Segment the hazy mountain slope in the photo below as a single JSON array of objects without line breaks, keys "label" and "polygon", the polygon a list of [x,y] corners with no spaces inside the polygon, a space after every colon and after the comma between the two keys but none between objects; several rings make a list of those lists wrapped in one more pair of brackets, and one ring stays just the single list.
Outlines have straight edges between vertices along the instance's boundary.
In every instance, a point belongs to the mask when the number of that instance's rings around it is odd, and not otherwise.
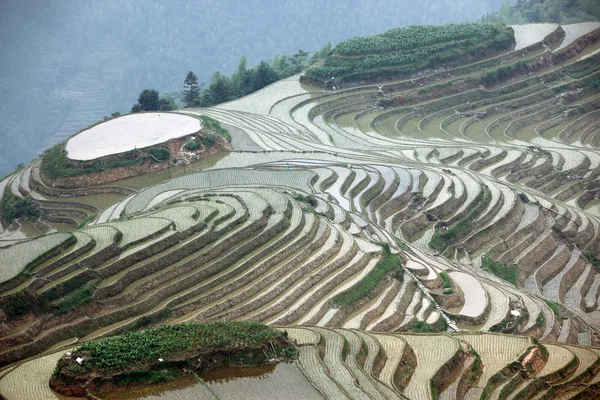
[{"label": "hazy mountain slope", "polygon": [[0,137],[3,143],[0,153],[0,177],[12,170],[16,164],[28,161],[52,143],[62,139],[113,111],[128,111],[140,91],[150,86],[162,92],[180,89],[186,72],[194,70],[201,81],[207,81],[216,70],[231,74],[242,54],[246,54],[251,65],[280,53],[293,53],[299,49],[316,50],[331,40],[335,42],[355,36],[376,33],[394,27],[412,24],[430,24],[474,20],[484,13],[497,9],[500,0],[487,0],[474,4],[465,0],[451,1],[396,2],[391,0],[338,2],[309,0],[301,2],[247,1],[150,2],[138,0],[119,1],[113,0],[81,2],[75,8],[70,1],[43,2],[39,1],[20,2],[12,0],[1,2],[0,44],[2,48],[0,59],[0,91],[3,95],[0,104]]}]

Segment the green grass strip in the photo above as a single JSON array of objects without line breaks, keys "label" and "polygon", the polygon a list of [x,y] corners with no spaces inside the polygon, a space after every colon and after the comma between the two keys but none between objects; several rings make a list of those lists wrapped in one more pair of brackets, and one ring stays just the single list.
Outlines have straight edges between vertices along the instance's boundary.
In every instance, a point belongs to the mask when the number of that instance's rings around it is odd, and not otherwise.
[{"label": "green grass strip", "polygon": [[383,256],[376,265],[365,277],[350,288],[334,297],[332,300],[334,306],[341,308],[349,307],[368,296],[386,274],[392,271],[400,270],[402,266],[400,259],[396,255],[392,254],[388,244],[384,244],[382,254]]},{"label": "green grass strip", "polygon": [[482,268],[487,271],[492,273],[502,279],[515,285],[517,284],[518,271],[515,265],[511,265],[495,261],[486,253],[482,257]]}]

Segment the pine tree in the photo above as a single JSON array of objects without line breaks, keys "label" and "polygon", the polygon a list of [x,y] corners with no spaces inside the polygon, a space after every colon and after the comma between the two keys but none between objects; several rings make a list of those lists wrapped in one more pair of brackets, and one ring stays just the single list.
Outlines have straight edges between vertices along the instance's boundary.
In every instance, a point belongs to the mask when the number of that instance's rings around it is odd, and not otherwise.
[{"label": "pine tree", "polygon": [[191,71],[189,71],[184,80],[183,102],[185,103],[185,107],[193,107],[198,105],[200,94],[200,89],[199,89],[197,76]]}]

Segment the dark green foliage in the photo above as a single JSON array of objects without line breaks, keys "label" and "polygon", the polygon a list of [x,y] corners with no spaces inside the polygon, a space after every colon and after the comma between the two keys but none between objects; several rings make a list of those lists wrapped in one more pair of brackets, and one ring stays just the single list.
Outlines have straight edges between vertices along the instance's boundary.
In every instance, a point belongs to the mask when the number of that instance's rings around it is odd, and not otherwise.
[{"label": "dark green foliage", "polygon": [[158,110],[159,106],[159,92],[155,90],[151,89],[144,89],[140,94],[137,100],[138,103],[133,106],[131,112],[149,111],[153,111]]},{"label": "dark green foliage", "polygon": [[352,80],[364,77],[363,72],[377,73],[383,69],[391,69],[398,74],[410,74],[426,68],[434,68],[445,63],[460,61],[468,57],[478,57],[482,51],[497,52],[508,49],[514,42],[514,37],[511,29],[500,24],[465,23],[434,26],[414,26],[392,29],[381,34],[365,37],[357,37],[340,43],[326,59],[323,66],[311,68],[305,74],[322,82],[331,81],[331,78]]},{"label": "dark green foliage", "polygon": [[4,191],[1,202],[2,218],[9,223],[11,223],[18,218],[22,218],[33,221],[38,219],[41,215],[40,207],[34,204],[33,203],[31,197],[27,196],[22,198],[16,196],[8,189]]},{"label": "dark green foliage", "polygon": [[144,89],[140,94],[138,98],[137,103],[133,105],[131,109],[131,113],[146,111],[170,111],[176,109],[177,107],[173,99],[171,98],[159,98],[159,92],[153,89]]},{"label": "dark green foliage", "polygon": [[337,295],[332,299],[332,303],[337,307],[342,308],[348,307],[353,305],[357,302],[367,297],[387,273],[401,269],[402,265],[400,259],[395,255],[391,253],[389,246],[386,244],[383,246],[382,257],[374,268],[360,281],[345,291]]},{"label": "dark green foliage", "polygon": [[266,62],[262,60],[254,70],[253,87],[254,91],[258,90],[275,82],[279,80],[279,76],[275,70]]},{"label": "dark green foliage", "polygon": [[76,275],[39,294],[39,299],[42,305],[46,307],[54,301],[75,291],[97,277],[97,272],[93,270],[87,270],[82,273]]},{"label": "dark green foliage", "polygon": [[440,275],[443,281],[443,286],[446,290],[447,289],[452,287],[451,282],[446,272],[441,272]]},{"label": "dark green foliage", "polygon": [[214,146],[216,142],[216,137],[213,135],[206,135],[200,140],[202,140],[202,144],[206,147],[204,148],[210,148]]},{"label": "dark green foliage", "polygon": [[199,104],[200,98],[200,89],[198,85],[198,79],[196,75],[191,71],[189,71],[184,80],[183,101],[186,107],[193,107]]},{"label": "dark green foliage", "polygon": [[226,321],[207,323],[186,323],[175,325],[166,324],[160,327],[139,331],[130,332],[118,337],[114,337],[86,343],[74,352],[85,351],[89,352],[91,357],[83,364],[83,370],[88,371],[94,370],[109,371],[123,370],[134,365],[156,362],[159,357],[174,359],[178,357],[221,349],[251,348],[259,349],[271,342],[277,345],[279,339],[283,338],[284,334],[259,322],[249,321]]},{"label": "dark green foliage", "polygon": [[517,284],[518,271],[515,265],[511,265],[494,261],[486,252],[482,257],[482,268],[487,271],[492,273],[502,279],[515,285]]},{"label": "dark green foliage", "polygon": [[538,326],[542,326],[542,328],[545,324],[545,317],[543,313],[541,311],[536,318],[536,325]]},{"label": "dark green foliage", "polygon": [[153,160],[156,161],[160,162],[168,160],[170,155],[170,152],[168,148],[159,147],[155,147],[150,150],[150,154],[151,154]]},{"label": "dark green foliage", "polygon": [[464,24],[429,25],[418,25],[392,29],[378,35],[363,37],[357,37],[339,43],[332,52],[341,56],[356,56],[370,54],[379,54],[395,52],[409,52],[417,48],[422,48],[442,43],[468,39],[473,40],[483,40],[490,39],[503,32],[503,26],[495,24],[464,23]]},{"label": "dark green foliage", "polygon": [[30,303],[28,297],[23,291],[19,291],[11,296],[10,297],[7,304],[4,307],[4,311],[6,311],[9,315],[14,316],[22,315],[28,311]]},{"label": "dark green foliage", "polygon": [[230,85],[229,78],[223,75],[218,71],[213,75],[210,85],[203,91],[201,98],[201,102],[202,106],[207,107],[226,102],[232,99],[232,89]]},{"label": "dark green foliage", "polygon": [[481,83],[486,86],[490,86],[496,84],[501,83],[516,75],[528,70],[528,62],[524,60],[520,60],[513,64],[503,66],[488,72],[484,75],[480,77]]},{"label": "dark green foliage", "polygon": [[299,194],[293,194],[292,197],[294,200],[303,202],[315,208],[318,204],[318,202],[314,195],[310,195],[306,196],[303,195],[298,193]]},{"label": "dark green foliage", "polygon": [[424,321],[413,320],[408,326],[407,329],[409,332],[418,333],[432,333],[436,332],[433,326],[429,324]]},{"label": "dark green foliage", "polygon": [[261,89],[281,79],[291,76],[300,72],[326,56],[331,50],[331,43],[310,56],[311,53],[301,50],[289,57],[278,55],[270,62],[262,61],[248,70],[246,57],[242,56],[238,63],[237,71],[229,77],[218,71],[213,75],[211,82],[198,96],[196,100],[188,103],[185,97],[189,90],[187,84],[184,89],[184,101],[187,107],[201,106],[206,107],[215,105],[242,97]]},{"label": "dark green foliage", "polygon": [[71,310],[73,310],[81,306],[90,302],[93,294],[100,280],[93,280],[86,283],[82,286],[76,289],[54,305],[53,314],[58,315],[63,314]]},{"label": "dark green foliage", "polygon": [[190,151],[194,151],[200,148],[201,146],[200,142],[196,140],[192,140],[184,144],[184,149]]},{"label": "dark green foliage", "polygon": [[594,252],[590,250],[585,250],[583,253],[586,258],[590,264],[591,264],[595,267],[596,271],[600,272],[600,260]]}]

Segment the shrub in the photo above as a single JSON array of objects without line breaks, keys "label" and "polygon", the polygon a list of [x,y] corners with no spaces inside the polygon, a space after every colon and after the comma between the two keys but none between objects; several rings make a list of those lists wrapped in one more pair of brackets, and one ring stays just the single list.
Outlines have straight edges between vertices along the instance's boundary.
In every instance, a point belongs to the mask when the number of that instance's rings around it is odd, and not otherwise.
[{"label": "shrub", "polygon": [[213,135],[207,135],[202,138],[202,143],[205,147],[206,148],[210,148],[214,146],[216,142],[216,137]]},{"label": "shrub", "polygon": [[194,151],[200,148],[200,144],[199,142],[195,140],[192,140],[184,144],[184,149],[190,151]]},{"label": "shrub", "polygon": [[160,147],[156,147],[151,149],[150,153],[152,157],[155,161],[159,161],[159,162],[168,160],[170,156],[170,152],[169,149]]},{"label": "shrub", "polygon": [[5,306],[5,310],[8,314],[12,316],[16,316],[25,314],[28,310],[30,304],[29,299],[26,294],[22,291],[20,291],[11,296],[9,300]]},{"label": "shrub", "polygon": [[435,331],[434,327],[430,324],[429,324],[424,321],[413,320],[408,326],[407,330],[410,332],[419,333],[434,333]]},{"label": "shrub", "polygon": [[33,204],[32,200],[29,196],[22,198],[16,196],[8,189],[4,191],[1,202],[2,216],[8,223],[12,223],[16,218],[24,218],[28,220],[37,220],[41,215],[41,210],[37,205]]},{"label": "shrub", "polygon": [[586,258],[590,264],[591,264],[595,267],[596,271],[600,271],[600,260],[594,252],[590,250],[587,250],[583,252],[583,253]]}]

